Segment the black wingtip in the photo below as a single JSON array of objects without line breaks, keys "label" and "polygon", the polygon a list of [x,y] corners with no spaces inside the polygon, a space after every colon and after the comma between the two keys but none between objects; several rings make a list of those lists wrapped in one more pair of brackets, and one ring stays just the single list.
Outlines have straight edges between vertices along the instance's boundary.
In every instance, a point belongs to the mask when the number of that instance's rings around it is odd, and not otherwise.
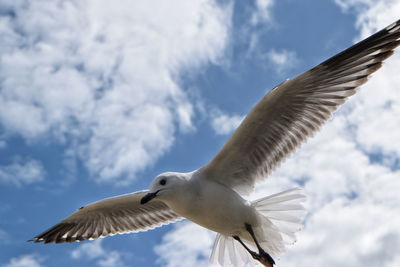
[{"label": "black wingtip", "polygon": [[38,241],[40,240],[36,237],[35,237],[31,239],[26,241],[27,242],[29,242],[38,243],[42,241]]},{"label": "black wingtip", "polygon": [[400,19],[395,22],[386,27],[385,30],[387,30],[389,32],[393,32],[391,31],[395,32],[400,31]]}]

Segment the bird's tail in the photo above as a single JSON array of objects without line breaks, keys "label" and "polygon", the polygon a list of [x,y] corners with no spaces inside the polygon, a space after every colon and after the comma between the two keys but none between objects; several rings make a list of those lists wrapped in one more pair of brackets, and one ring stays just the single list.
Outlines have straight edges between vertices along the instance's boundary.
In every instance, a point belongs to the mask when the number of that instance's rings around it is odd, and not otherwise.
[{"label": "bird's tail", "polygon": [[[258,211],[261,216],[262,223],[254,229],[255,235],[261,246],[266,252],[275,257],[285,251],[285,245],[292,244],[296,241],[295,232],[299,231],[302,227],[301,222],[305,214],[305,210],[302,204],[305,200],[305,195],[303,195],[300,188],[295,188],[260,199],[252,202],[252,206]],[[218,234],[216,238],[210,260],[211,263],[223,266],[255,266],[258,264],[243,247],[242,245],[231,237]],[[247,246],[257,252],[255,244],[247,240],[243,240]]]}]

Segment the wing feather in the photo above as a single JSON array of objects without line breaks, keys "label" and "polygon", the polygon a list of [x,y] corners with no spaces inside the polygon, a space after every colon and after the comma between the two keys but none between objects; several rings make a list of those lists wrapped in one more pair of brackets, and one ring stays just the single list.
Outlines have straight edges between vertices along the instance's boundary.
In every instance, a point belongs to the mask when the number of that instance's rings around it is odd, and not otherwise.
[{"label": "wing feather", "polygon": [[400,43],[400,20],[304,73],[289,81],[284,82],[272,90],[256,105],[224,146],[212,160],[199,171],[205,172],[203,177],[215,180],[232,188],[242,194],[247,194],[252,191],[256,182],[264,178],[304,141],[315,133],[348,98],[356,93],[356,89],[367,81],[369,76],[382,67],[382,62],[392,55],[395,49]]},{"label": "wing feather", "polygon": [[140,200],[146,194],[146,190],[134,193],[106,199],[90,204],[82,208],[46,231],[29,241],[49,243],[53,242],[58,243],[80,241],[87,239],[94,239],[119,233],[123,233],[144,231],[170,223],[182,219],[182,218],[161,201],[155,199],[145,204],[140,204]]}]

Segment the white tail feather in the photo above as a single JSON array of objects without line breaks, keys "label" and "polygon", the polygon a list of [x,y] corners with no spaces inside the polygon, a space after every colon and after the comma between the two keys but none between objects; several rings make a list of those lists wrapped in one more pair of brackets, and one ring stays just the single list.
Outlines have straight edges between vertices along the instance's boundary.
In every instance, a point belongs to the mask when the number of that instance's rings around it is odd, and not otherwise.
[{"label": "white tail feather", "polygon": [[252,204],[260,213],[275,225],[280,232],[285,245],[292,244],[296,241],[295,236],[295,232],[301,230],[302,226],[301,222],[306,212],[302,202],[304,202],[306,198],[301,192],[303,191],[299,188],[295,188],[276,194],[254,201]]},{"label": "white tail feather", "polygon": [[242,245],[231,237],[219,234],[218,233],[215,241],[213,250],[209,261],[213,264],[224,266],[245,266],[252,267],[258,265],[253,260],[250,254],[246,251]]},{"label": "white tail feather", "polygon": [[[301,192],[301,188],[295,188],[254,201],[252,204],[261,215],[262,222],[260,226],[254,230],[258,241],[265,251],[275,257],[285,251],[285,245],[292,244],[295,242],[295,232],[299,231],[302,227],[301,222],[305,214],[305,209],[301,203],[305,201],[305,197]],[[223,266],[255,266],[258,264],[244,248],[242,245],[231,237],[218,234],[216,238],[210,260],[211,263]],[[251,249],[256,246],[243,240]]]}]

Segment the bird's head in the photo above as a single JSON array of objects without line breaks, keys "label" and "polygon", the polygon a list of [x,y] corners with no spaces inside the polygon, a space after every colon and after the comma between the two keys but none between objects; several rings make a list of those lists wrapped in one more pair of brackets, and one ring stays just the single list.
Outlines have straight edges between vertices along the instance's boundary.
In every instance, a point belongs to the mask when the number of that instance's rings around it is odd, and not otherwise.
[{"label": "bird's head", "polygon": [[141,204],[144,204],[155,198],[162,200],[168,200],[176,194],[180,190],[187,180],[187,175],[182,173],[166,172],[168,173],[163,173],[157,176],[152,182],[149,187],[149,191],[141,200]]}]

